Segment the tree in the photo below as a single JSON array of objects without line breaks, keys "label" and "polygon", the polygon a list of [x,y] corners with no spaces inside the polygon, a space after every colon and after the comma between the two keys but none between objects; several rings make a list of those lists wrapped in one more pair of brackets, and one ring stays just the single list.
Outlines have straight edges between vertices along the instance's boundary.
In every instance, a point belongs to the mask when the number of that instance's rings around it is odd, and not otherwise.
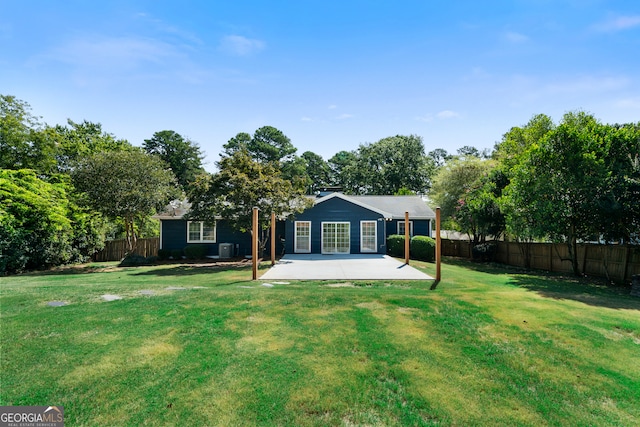
[{"label": "tree", "polygon": [[157,157],[149,155],[140,150],[127,151],[98,153],[81,160],[72,173],[74,185],[86,196],[86,202],[94,209],[112,219],[121,219],[124,223],[129,254],[135,252],[137,237],[135,223],[143,218],[152,214],[177,195],[175,179],[167,164]]},{"label": "tree", "polygon": [[427,155],[429,157],[433,160],[436,168],[443,166],[446,162],[452,158],[452,157],[446,150],[441,148],[437,148],[429,152]]},{"label": "tree", "polygon": [[93,215],[81,208],[74,202],[72,194],[73,189],[63,175],[49,181],[38,178],[34,170],[14,170],[0,169],[0,274],[20,272],[24,270],[40,269],[67,263],[84,261],[103,245],[102,234],[102,222],[100,216]]},{"label": "tree", "polygon": [[183,138],[180,134],[170,130],[166,130],[154,133],[153,138],[144,140],[143,147],[148,154],[157,155],[170,166],[182,190],[186,192],[189,184],[195,181],[196,176],[204,172],[202,165],[203,156],[199,146],[188,139]]},{"label": "tree", "polygon": [[252,231],[252,207],[258,207],[260,214],[260,233],[258,237],[261,254],[264,250],[268,236],[266,231],[269,227],[272,212],[280,217],[302,211],[309,206],[309,202],[300,189],[296,189],[292,183],[282,177],[282,173],[275,163],[271,162],[264,163],[256,161],[246,149],[239,149],[230,156],[223,156],[218,164],[219,173],[200,176],[188,191],[188,198],[192,205],[188,217],[194,219],[213,222],[220,217],[229,222],[231,227],[242,232]]},{"label": "tree", "polygon": [[246,149],[249,154],[255,161],[263,163],[274,162],[281,162],[285,163],[292,160],[296,150],[287,136],[283,132],[272,126],[265,126],[256,130],[252,136],[247,133],[240,133],[228,141],[223,147],[223,156],[231,156],[238,151]]},{"label": "tree", "polygon": [[300,156],[305,163],[306,176],[308,177],[307,186],[307,194],[313,194],[321,188],[330,185],[330,180],[331,170],[328,163],[319,155],[310,151],[306,151]]},{"label": "tree", "polygon": [[503,190],[506,184],[506,178],[500,169],[495,168],[483,175],[475,182],[473,186],[460,200],[454,218],[461,231],[473,237],[474,244],[485,242],[487,236],[492,236],[497,239],[502,235],[505,229],[505,219],[503,214],[500,209],[499,201]]},{"label": "tree", "polygon": [[352,194],[358,194],[359,185],[356,183],[355,174],[357,156],[355,152],[342,150],[334,155],[328,161],[331,175],[331,183],[332,185],[341,187],[345,193]]},{"label": "tree", "polygon": [[[472,157],[466,158],[454,158],[439,169],[433,179],[433,183],[430,194],[433,204],[440,207],[443,219],[454,220],[457,210],[460,205],[460,201],[464,199],[465,195],[478,185],[479,179],[486,174],[495,166],[493,162],[486,160],[482,160],[477,157]],[[455,227],[455,221],[451,224]]]},{"label": "tree", "polygon": [[539,144],[544,137],[556,127],[551,118],[543,114],[539,114],[532,117],[528,123],[522,127],[514,127],[504,134],[500,143],[496,144],[494,151],[494,158],[498,160],[501,164],[502,169],[508,174],[509,170],[520,162],[520,156],[524,154],[533,144]]},{"label": "tree", "polygon": [[67,126],[58,125],[52,128],[47,128],[46,132],[49,139],[54,140],[56,148],[55,153],[57,167],[57,171],[61,173],[70,173],[78,162],[84,158],[100,152],[123,151],[133,150],[135,148],[126,140],[118,139],[112,134],[103,131],[101,123],[96,123],[84,120],[80,124],[68,119]]},{"label": "tree", "polygon": [[578,275],[580,271],[577,255],[577,241],[597,238],[598,230],[598,203],[603,195],[603,183],[607,182],[608,173],[606,165],[606,144],[602,136],[606,134],[606,126],[602,125],[592,116],[582,112],[565,114],[561,123],[553,130],[545,134],[539,144],[533,144],[526,150],[519,163],[514,167],[511,181],[505,191],[507,222],[512,230],[520,233],[526,232],[536,237],[547,237],[554,241],[561,241],[567,243],[574,274]]},{"label": "tree", "polygon": [[17,99],[13,96],[5,95],[0,95],[0,168],[7,169],[33,169],[46,174],[53,172],[55,168],[55,146],[43,131],[43,126],[37,117],[31,114],[31,108],[28,103]]}]

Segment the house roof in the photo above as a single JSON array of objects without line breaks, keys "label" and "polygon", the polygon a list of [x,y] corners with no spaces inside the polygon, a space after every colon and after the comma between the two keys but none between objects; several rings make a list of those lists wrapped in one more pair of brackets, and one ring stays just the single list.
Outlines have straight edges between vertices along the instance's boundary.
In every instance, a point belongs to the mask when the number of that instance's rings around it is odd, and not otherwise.
[{"label": "house roof", "polygon": [[347,195],[340,193],[332,193],[328,195],[315,200],[316,205],[332,198],[336,197],[381,214],[387,219],[404,219],[405,212],[409,212],[410,219],[434,219],[436,215],[420,196],[409,195],[405,196],[381,195],[369,195],[361,196]]},{"label": "house roof", "polygon": [[[315,204],[316,205],[335,198],[339,198],[346,201],[369,210],[379,213],[386,219],[404,219],[405,212],[409,212],[410,219],[434,219],[436,215],[420,196],[367,195],[363,196],[346,195],[337,191],[326,196],[317,198],[312,196]],[[189,211],[191,205],[187,200],[179,201],[175,200],[166,206],[164,211],[153,216],[153,218],[163,220],[176,220],[183,219],[184,215]]]}]

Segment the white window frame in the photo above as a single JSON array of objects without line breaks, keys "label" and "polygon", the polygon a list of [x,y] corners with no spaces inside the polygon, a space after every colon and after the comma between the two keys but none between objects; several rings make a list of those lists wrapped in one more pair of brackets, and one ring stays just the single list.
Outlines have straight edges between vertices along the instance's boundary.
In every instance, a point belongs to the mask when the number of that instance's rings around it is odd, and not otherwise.
[{"label": "white window frame", "polygon": [[[311,233],[312,225],[311,221],[294,221],[294,253],[311,253]],[[308,224],[308,248],[302,249],[298,249],[298,224]]]},{"label": "white window frame", "polygon": [[[214,235],[213,240],[203,240],[204,226],[205,222],[201,221],[187,221],[187,243],[216,243],[217,239],[217,226],[216,222],[208,223],[213,226]],[[198,223],[200,227],[199,234],[199,240],[194,240],[190,238],[190,225]]]},{"label": "white window frame", "polygon": [[[377,253],[378,238],[377,237],[377,220],[360,220],[360,247],[361,253]],[[363,228],[364,224],[370,224],[373,223],[374,236],[373,234],[374,240],[374,245],[373,249],[369,249],[365,250],[364,247],[364,237]]]},{"label": "white window frame", "polygon": [[[406,232],[402,231],[401,233],[400,228],[401,224],[404,225],[405,221],[403,220],[397,222],[397,234],[400,235],[404,236]],[[413,229],[414,231],[413,223],[414,222],[410,220],[409,223],[409,236],[412,237],[414,236]]]}]

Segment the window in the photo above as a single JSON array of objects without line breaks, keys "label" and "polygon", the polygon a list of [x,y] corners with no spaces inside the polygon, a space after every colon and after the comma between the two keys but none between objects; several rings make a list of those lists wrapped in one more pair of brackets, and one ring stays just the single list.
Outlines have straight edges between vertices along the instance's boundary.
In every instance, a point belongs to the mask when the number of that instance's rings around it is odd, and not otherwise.
[{"label": "window", "polygon": [[200,221],[187,221],[187,243],[216,243],[216,223],[211,224]]},{"label": "window", "polygon": [[294,253],[311,253],[311,222],[307,221],[295,221],[295,244]]},{"label": "window", "polygon": [[361,252],[377,252],[377,221],[360,221],[361,233]]},{"label": "window", "polygon": [[321,252],[324,254],[337,254],[350,253],[350,222],[322,222],[322,245]]},{"label": "window", "polygon": [[[398,221],[397,226],[397,234],[400,235],[405,235],[405,221]],[[413,221],[409,221],[409,234],[411,238],[413,235]]]}]

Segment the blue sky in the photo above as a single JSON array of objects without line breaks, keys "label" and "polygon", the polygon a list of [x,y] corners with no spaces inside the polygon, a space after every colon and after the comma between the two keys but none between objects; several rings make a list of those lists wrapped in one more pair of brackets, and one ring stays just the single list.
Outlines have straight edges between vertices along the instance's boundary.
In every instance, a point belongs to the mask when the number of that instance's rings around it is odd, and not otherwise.
[{"label": "blue sky", "polygon": [[309,149],[327,159],[340,150],[354,150],[362,143],[374,142],[388,136],[415,134],[422,137],[427,151],[441,147],[452,153],[465,144],[490,149],[510,127],[523,125],[536,113],[546,113],[557,122],[566,111],[585,110],[606,123],[640,122],[640,4],[636,1],[569,0],[471,1],[244,1],[70,0],[60,1],[0,0],[0,93],[13,95],[31,104],[34,113],[51,125],[86,120],[102,123],[104,130],[139,146],[157,131],[171,129],[198,143],[207,155],[207,169],[214,170],[222,145],[239,132],[252,132],[265,124],[277,127],[290,137],[299,154]]}]

